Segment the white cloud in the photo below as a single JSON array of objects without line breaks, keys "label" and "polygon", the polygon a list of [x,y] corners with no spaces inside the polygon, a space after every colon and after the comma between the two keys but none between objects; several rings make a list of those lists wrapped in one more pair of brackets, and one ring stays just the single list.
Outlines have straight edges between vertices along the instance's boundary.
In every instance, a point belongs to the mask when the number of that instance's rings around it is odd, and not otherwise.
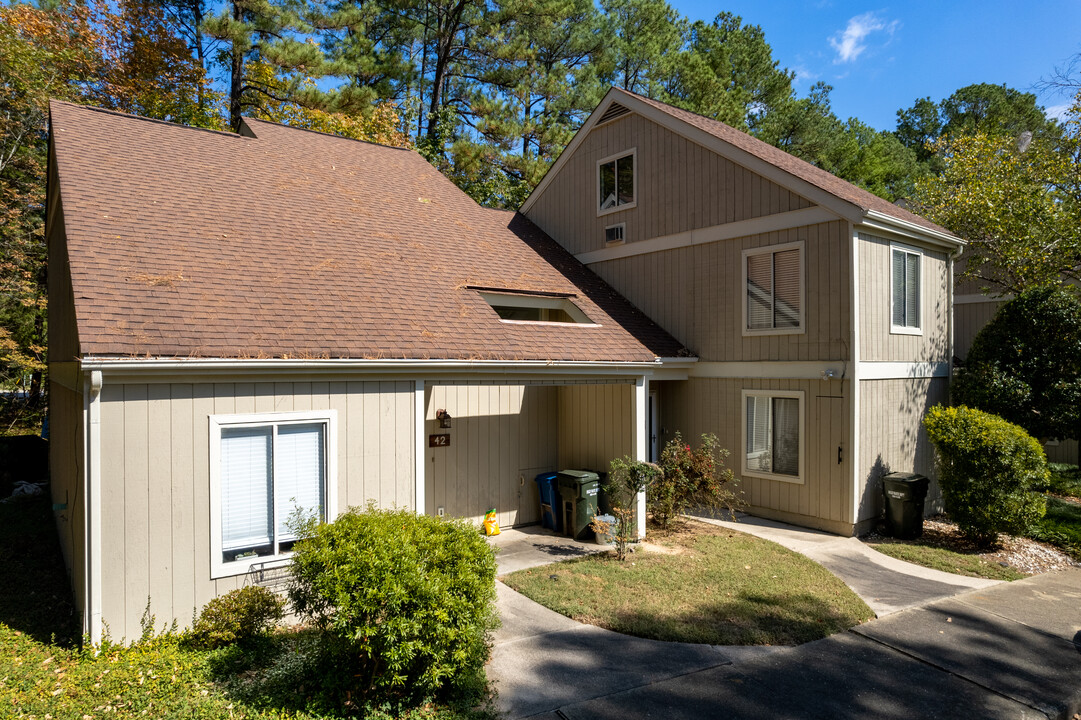
[{"label": "white cloud", "polygon": [[895,20],[887,22],[873,12],[868,12],[851,18],[844,30],[837,33],[829,39],[830,44],[838,54],[834,63],[843,63],[855,61],[867,48],[866,38],[874,33],[884,32],[890,37],[899,25],[899,21]]},{"label": "white cloud", "polygon": [[1045,113],[1048,118],[1064,121],[1071,106],[1070,104],[1063,104],[1059,105],[1054,105],[1045,108]]},{"label": "white cloud", "polygon": [[791,68],[792,72],[795,74],[794,83],[799,84],[805,83],[812,84],[820,78],[820,74],[810,70],[805,66],[801,64]]}]

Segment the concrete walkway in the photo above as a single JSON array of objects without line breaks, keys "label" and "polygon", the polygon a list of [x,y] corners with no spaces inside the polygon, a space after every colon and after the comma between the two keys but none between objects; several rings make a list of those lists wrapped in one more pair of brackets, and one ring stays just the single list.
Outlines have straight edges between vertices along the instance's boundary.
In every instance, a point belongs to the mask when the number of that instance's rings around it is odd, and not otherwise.
[{"label": "concrete walkway", "polygon": [[793,551],[800,553],[821,564],[844,582],[867,603],[879,618],[907,608],[919,606],[973,589],[990,587],[1002,581],[962,576],[931,569],[896,559],[875,551],[857,538],[839,536],[746,515],[740,515],[737,523],[700,516],[696,519],[775,542]]},{"label": "concrete walkway", "polygon": [[[1081,709],[1081,568],[973,590],[963,586],[969,579],[938,573],[932,576],[883,563],[841,538],[747,517],[733,528],[763,536],[819,559],[887,617],[822,640],[792,648],[707,646],[642,640],[576,622],[532,602],[499,583],[497,600],[504,626],[497,632],[489,674],[499,694],[498,706],[508,718],[614,719],[703,717],[766,718],[919,718],[923,717],[1068,718]],[[500,560],[501,570],[545,564],[554,558],[543,532],[504,537],[501,543],[512,551]],[[566,543],[553,553],[583,554],[600,548]]]}]

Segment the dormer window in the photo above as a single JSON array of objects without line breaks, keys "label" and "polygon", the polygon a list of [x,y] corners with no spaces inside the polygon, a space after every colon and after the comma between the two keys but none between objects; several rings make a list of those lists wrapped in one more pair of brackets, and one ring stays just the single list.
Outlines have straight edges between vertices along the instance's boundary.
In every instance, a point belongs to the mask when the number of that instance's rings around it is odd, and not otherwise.
[{"label": "dormer window", "polygon": [[598,162],[598,215],[633,208],[636,204],[636,148],[605,158]]},{"label": "dormer window", "polygon": [[550,323],[595,325],[572,301],[571,295],[552,293],[522,293],[498,292],[488,289],[470,288],[480,290],[479,294],[491,307],[503,322],[520,323]]}]

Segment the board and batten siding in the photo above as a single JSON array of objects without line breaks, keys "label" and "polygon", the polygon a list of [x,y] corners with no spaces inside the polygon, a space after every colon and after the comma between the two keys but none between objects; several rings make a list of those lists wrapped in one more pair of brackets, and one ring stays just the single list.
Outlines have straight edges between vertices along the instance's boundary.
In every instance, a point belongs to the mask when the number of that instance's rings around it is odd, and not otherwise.
[{"label": "board and batten siding", "polygon": [[[605,248],[604,227],[625,222],[625,239],[627,243],[809,207],[812,203],[666,128],[635,113],[593,128],[527,212],[529,218],[574,255]],[[636,207],[598,216],[597,163],[602,159],[636,148]]]},{"label": "board and batten siding", "polygon": [[634,403],[635,385],[624,383],[567,385],[559,387],[559,438],[558,469],[584,469],[607,472],[613,459],[635,455],[634,425],[636,414]]},{"label": "board and batten siding", "polygon": [[85,538],[84,489],[85,473],[83,465],[83,395],[51,379],[49,393],[50,416],[49,467],[50,487],[62,553],[72,586],[76,608],[85,607]]},{"label": "board and batten siding", "polygon": [[[704,361],[802,361],[847,359],[851,329],[850,294],[850,246],[848,224],[837,221],[593,263],[588,267]],[[804,242],[804,333],[744,335],[742,251],[748,249],[793,243]]]},{"label": "board and batten siding", "polygon": [[277,382],[192,384],[104,384],[101,399],[102,617],[114,639],[139,637],[140,619],[149,599],[149,611],[160,619],[175,618],[183,625],[211,598],[247,584],[245,575],[212,580],[210,566],[209,416],[333,409],[337,411],[337,494],[339,511],[372,500],[381,506],[414,506],[414,383],[397,381]]},{"label": "board and batten siding", "polygon": [[[658,383],[663,444],[671,440],[677,430],[685,443],[696,445],[703,433],[716,433],[721,445],[731,453],[726,463],[737,477],[749,511],[756,514],[842,534],[851,534],[853,529],[851,466],[848,438],[850,431],[850,381],[691,378],[687,381]],[[742,421],[743,390],[803,391],[803,426],[806,437],[801,438],[804,468],[803,484],[742,475],[743,432]],[[842,451],[838,463],[838,445]]]},{"label": "board and batten siding", "polygon": [[948,403],[948,380],[944,378],[921,378],[862,381],[860,387],[860,451],[858,480],[859,506],[858,520],[865,523],[879,516],[883,507],[881,476],[889,472],[915,472],[929,477],[932,481],[925,507],[928,512],[941,508],[939,489],[935,481],[934,450],[921,424],[926,412],[935,405]]},{"label": "board and batten siding", "polygon": [[907,334],[891,333],[891,241],[864,233],[859,233],[859,246],[860,360],[867,361],[943,362],[949,361],[949,270],[946,253],[920,247],[923,256],[921,267],[921,318],[922,334]]},{"label": "board and batten siding", "polygon": [[1005,301],[994,300],[989,298],[985,301],[960,303],[954,303],[954,354],[963,360],[967,357],[976,336],[993,318]]},{"label": "board and batten siding", "polygon": [[[428,434],[448,434],[451,443],[444,447],[426,447],[426,514],[435,515],[441,506],[448,517],[465,517],[479,524],[487,510],[494,507],[501,527],[533,523],[539,521],[539,501],[534,476],[558,469],[557,388],[549,385],[508,385],[462,384],[433,386],[427,389],[425,426]],[[451,428],[441,429],[435,415],[439,409],[447,410],[452,417]]]}]

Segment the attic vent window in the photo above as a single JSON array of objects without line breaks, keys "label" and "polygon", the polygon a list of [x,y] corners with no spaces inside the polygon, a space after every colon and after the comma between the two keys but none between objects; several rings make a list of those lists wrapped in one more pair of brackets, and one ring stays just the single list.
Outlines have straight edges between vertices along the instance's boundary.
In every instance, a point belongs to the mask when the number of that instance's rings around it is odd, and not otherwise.
[{"label": "attic vent window", "polygon": [[607,122],[618,118],[629,113],[631,111],[621,104],[613,102],[601,116],[598,121],[598,124]]},{"label": "attic vent window", "polygon": [[481,297],[489,304],[503,322],[518,323],[548,323],[593,325],[592,321],[567,297],[547,295],[510,294],[487,292],[480,292]]},{"label": "attic vent window", "polygon": [[607,246],[622,244],[624,241],[625,227],[625,223],[618,224],[606,227],[605,232],[605,241]]}]

